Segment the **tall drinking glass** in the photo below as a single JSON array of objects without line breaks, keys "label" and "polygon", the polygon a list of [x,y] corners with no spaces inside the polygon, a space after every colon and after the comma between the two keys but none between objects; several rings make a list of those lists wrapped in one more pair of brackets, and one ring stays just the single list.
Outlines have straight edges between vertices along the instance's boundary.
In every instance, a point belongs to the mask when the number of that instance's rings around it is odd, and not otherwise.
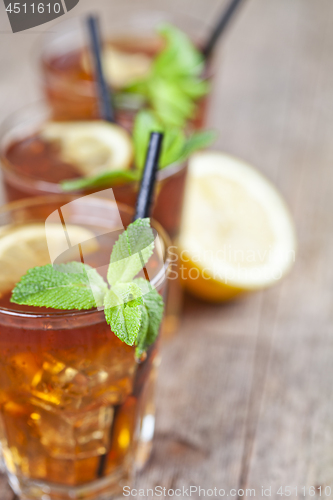
[{"label": "tall drinking glass", "polygon": [[[13,201],[28,197],[59,194],[63,193],[61,181],[81,176],[75,169],[75,165],[71,165],[63,161],[60,156],[56,144],[50,143],[40,134],[41,129],[45,123],[51,119],[50,110],[45,101],[29,105],[9,116],[3,123],[0,130],[0,166],[2,170],[6,200]],[[187,169],[187,162],[176,165],[171,165],[158,172],[155,200],[153,210],[153,216],[163,227],[172,239],[176,239],[179,233],[184,192]],[[80,197],[107,188],[113,188],[116,201],[134,207],[136,202],[139,185],[138,181],[117,181],[103,187],[92,187],[75,191],[71,194]]]},{"label": "tall drinking glass", "polygon": [[[96,88],[96,84],[91,73],[88,69],[84,54],[87,49],[87,39],[84,19],[72,18],[53,26],[53,32],[46,35],[41,46],[39,54],[42,73],[42,86],[53,113],[53,117],[60,120],[89,119],[98,117],[99,113]],[[195,17],[181,12],[174,13],[136,7],[132,5],[130,9],[122,8],[115,8],[113,4],[108,8],[103,8],[101,15],[104,41],[106,45],[111,44],[118,51],[128,54],[140,54],[152,59],[163,47],[163,41],[158,36],[156,30],[163,21],[173,24],[185,32],[200,49],[208,32],[204,20]],[[117,121],[131,131],[134,117],[138,110],[147,105],[142,99],[122,91],[121,82],[113,86],[113,92]],[[208,103],[208,95],[197,101],[197,108],[193,118],[189,121],[191,126],[198,129],[203,127]],[[114,71],[119,75],[127,76],[122,67],[115,62]],[[207,78],[211,77],[211,65],[207,64],[203,76]],[[133,62],[139,68],[143,63],[139,58],[139,63]]]},{"label": "tall drinking glass", "polygon": [[[82,500],[108,499],[130,482],[133,472],[144,465],[149,456],[154,430],[154,392],[157,366],[159,361],[157,340],[140,360],[136,359],[134,349],[119,340],[106,323],[103,310],[65,311],[16,305],[8,300],[17,277],[33,265],[44,265],[49,258],[45,233],[45,220],[61,207],[68,235],[75,234],[85,240],[81,244],[86,263],[101,270],[109,258],[113,242],[132,219],[132,209],[94,196],[87,196],[73,202],[73,197],[58,196],[51,198],[38,198],[11,203],[0,211],[0,323],[0,436],[9,481],[15,493],[25,499]],[[149,263],[147,269],[152,284],[162,295],[166,293],[169,240],[158,223],[152,222],[160,243]],[[61,224],[47,229],[49,244],[49,235],[59,242],[59,237],[53,236],[63,229]],[[68,250],[73,258],[74,246]]]}]

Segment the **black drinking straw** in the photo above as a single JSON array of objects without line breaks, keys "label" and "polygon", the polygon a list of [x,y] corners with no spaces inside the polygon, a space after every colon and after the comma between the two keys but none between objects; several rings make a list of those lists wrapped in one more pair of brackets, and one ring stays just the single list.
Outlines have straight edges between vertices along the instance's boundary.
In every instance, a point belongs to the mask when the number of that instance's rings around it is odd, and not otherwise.
[{"label": "black drinking straw", "polygon": [[99,27],[99,21],[97,16],[88,15],[87,19],[87,23],[90,39],[90,45],[97,85],[101,117],[105,120],[109,122],[115,123],[115,115],[112,102],[110,89],[106,82],[103,71],[101,53],[102,53],[100,32]]},{"label": "black drinking straw", "polygon": [[208,59],[211,55],[216,45],[222,34],[225,30],[236,12],[237,9],[244,0],[231,0],[227,7],[223,12],[211,35],[202,52],[205,58]]},{"label": "black drinking straw", "polygon": [[135,219],[149,217],[153,194],[159,162],[163,138],[163,133],[152,132],[150,136],[149,146],[147,152],[144,170],[141,182],[140,190],[137,199],[134,221]]},{"label": "black drinking straw", "polygon": [[[159,161],[161,153],[161,149],[163,140],[163,133],[152,132],[150,136],[149,146],[148,147],[145,164],[136,206],[135,214],[133,220],[140,218],[144,218],[149,216],[153,198],[155,184],[156,182],[156,176],[159,165]],[[97,477],[102,478],[105,473],[105,469],[107,462],[107,452],[100,457],[97,470]],[[110,441],[112,446],[113,432],[114,425],[111,426]],[[114,410],[114,415],[113,419],[115,419],[120,406],[116,406]],[[146,272],[144,267],[145,275],[147,277]]]}]

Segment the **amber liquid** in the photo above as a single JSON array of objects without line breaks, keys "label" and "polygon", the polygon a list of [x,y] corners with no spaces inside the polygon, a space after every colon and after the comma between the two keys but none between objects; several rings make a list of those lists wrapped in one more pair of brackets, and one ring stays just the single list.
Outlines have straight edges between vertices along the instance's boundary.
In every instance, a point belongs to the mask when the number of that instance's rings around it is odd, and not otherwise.
[{"label": "amber liquid", "polygon": [[[45,79],[44,90],[51,106],[54,119],[59,120],[95,119],[101,116],[98,108],[97,95],[92,84],[94,82],[93,75],[84,68],[82,62],[82,56],[85,49],[77,49],[61,55],[42,60],[42,69]],[[154,37],[121,38],[107,42],[120,51],[130,53],[141,53],[153,58],[163,47],[162,41]],[[131,132],[134,119],[139,108],[131,108],[131,104],[122,106],[117,104],[117,98],[115,98],[117,122]],[[191,127],[195,129],[203,129],[207,106],[207,96],[198,101],[197,111],[191,122]]]},{"label": "amber liquid", "polygon": [[[79,49],[70,51],[65,54],[42,60],[42,69],[45,76],[45,91],[53,112],[53,119],[60,120],[95,119],[100,117],[100,111],[98,107],[97,94],[94,85],[94,78],[92,73],[85,69],[82,62],[83,54],[87,53],[87,49]],[[152,58],[161,50],[162,44],[158,38],[148,37],[150,38],[116,39],[109,43],[118,50],[129,53],[140,53]],[[138,109],[133,109],[116,106],[116,119],[118,123],[128,130],[132,130],[134,118]],[[115,96],[114,103],[115,105],[117,100],[116,95],[118,91],[114,91]]]},{"label": "amber liquid", "polygon": [[[82,177],[74,165],[61,161],[59,148],[56,144],[47,142],[37,133],[10,144],[4,152],[2,160],[5,166],[3,173],[6,197],[9,202],[32,196],[61,192],[60,182],[66,179],[72,179]],[[186,176],[187,169],[185,167],[177,170],[172,174],[157,183],[156,193],[152,216],[163,226],[172,238],[176,238],[179,232]],[[113,188],[116,201],[133,207],[135,206],[139,184],[134,182],[119,184],[108,184],[99,189]],[[78,197],[98,191],[98,188],[77,191]],[[49,183],[41,185],[40,180]]]},{"label": "amber liquid", "polygon": [[[0,308],[9,308],[25,312],[52,314],[50,320],[29,318],[20,323],[15,316],[5,318],[0,310],[0,432],[1,442],[8,471],[17,477],[22,487],[27,481],[36,480],[59,486],[80,486],[108,476],[127,478],[137,457],[142,460],[146,459],[140,434],[146,416],[151,412],[157,352],[156,343],[149,349],[146,356],[140,363],[135,359],[134,348],[126,345],[117,338],[106,324],[103,311],[96,311],[85,320],[81,314],[63,313],[56,326],[51,322],[59,315],[59,311],[11,304],[9,292],[0,297]],[[108,236],[100,240],[106,244],[97,252],[90,255],[84,260],[92,265],[105,265],[105,254],[110,252]]]}]

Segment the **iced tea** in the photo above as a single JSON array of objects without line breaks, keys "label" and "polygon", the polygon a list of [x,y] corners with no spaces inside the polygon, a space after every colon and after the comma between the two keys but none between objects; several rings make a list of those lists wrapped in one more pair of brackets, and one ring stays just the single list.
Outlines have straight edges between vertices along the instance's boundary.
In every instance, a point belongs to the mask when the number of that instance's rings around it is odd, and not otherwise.
[{"label": "iced tea", "polygon": [[[59,145],[55,142],[48,141],[40,132],[43,126],[48,120],[48,109],[41,104],[29,106],[8,119],[3,126],[0,150],[4,184],[7,201],[12,201],[28,197],[50,194],[58,194],[62,193],[61,181],[82,177],[82,173],[74,163],[66,162],[61,158]],[[178,165],[172,165],[159,171],[153,216],[164,228],[173,239],[177,237],[179,231],[187,167],[185,163]],[[138,181],[111,183],[103,188],[112,187],[117,201],[131,206],[135,205],[139,185]],[[79,196],[97,191],[102,188],[97,187],[76,191],[74,195]]]},{"label": "iced tea", "polygon": [[[91,67],[88,63],[90,57],[84,34],[84,24],[78,20],[72,19],[71,22],[60,23],[57,27],[57,32],[51,34],[44,41],[41,56],[41,67],[43,78],[43,89],[52,109],[53,119],[62,120],[92,119],[100,116],[97,97],[96,84]],[[168,14],[153,11],[137,13],[118,14],[119,20],[116,26],[110,26],[108,31],[114,35],[106,37],[104,48],[104,54],[110,53],[110,61],[115,59],[114,68],[115,75],[122,73],[119,78],[114,78],[112,89],[117,121],[131,132],[134,118],[138,110],[148,105],[142,96],[122,91],[126,84],[131,83],[123,63],[117,64],[117,59],[123,58],[130,68],[137,67],[138,72],[133,74],[133,81],[149,71],[149,65],[164,47],[164,40],[156,35],[156,27],[163,21],[168,20]],[[196,129],[203,128],[208,104],[208,95],[197,100],[195,113],[189,122],[190,127]],[[196,40],[201,29],[197,27],[202,21],[186,18],[181,22]],[[211,70],[208,64],[202,76],[210,79]],[[127,31],[120,32],[119,26],[126,30],[123,26],[127,26]],[[181,19],[180,14],[177,20]]]},{"label": "iced tea", "polygon": [[[157,342],[151,346],[142,360],[137,360],[133,348],[120,341],[112,332],[106,323],[103,311],[61,311],[17,305],[9,301],[11,291],[2,276],[0,283],[0,421],[1,441],[10,482],[16,493],[30,499],[47,498],[56,500],[110,498],[123,484],[128,484],[134,469],[143,466],[149,455],[154,428],[154,391],[158,354]],[[21,256],[13,274],[23,272],[30,266],[34,250],[39,258],[35,265],[45,265],[46,245],[45,239],[36,237],[48,215],[73,198],[56,196],[53,201],[40,198],[12,204],[1,212],[0,263],[8,269],[20,253],[18,249],[21,244]],[[116,204],[105,200],[88,197],[65,213],[68,226],[75,224],[87,238],[87,232],[95,236],[82,247],[86,263],[95,267],[104,266],[111,247],[119,234],[119,214]],[[156,226],[164,244],[162,268],[156,257],[149,264],[149,273],[161,294],[165,294],[164,274],[167,268],[167,240],[160,227]],[[125,226],[130,222],[132,213],[124,207],[119,213]],[[10,234],[18,239],[10,256],[6,250]],[[60,258],[66,262],[65,252]]]}]

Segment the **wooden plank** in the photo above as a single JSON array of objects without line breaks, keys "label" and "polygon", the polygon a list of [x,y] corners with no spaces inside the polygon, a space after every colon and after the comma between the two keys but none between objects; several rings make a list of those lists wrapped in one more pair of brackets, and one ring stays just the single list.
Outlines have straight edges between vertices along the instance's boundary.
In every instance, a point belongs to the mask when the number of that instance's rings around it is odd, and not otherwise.
[{"label": "wooden plank", "polygon": [[261,307],[261,294],[248,300],[252,305],[240,321],[240,312],[245,311],[240,303],[221,308],[208,305],[204,306],[193,300],[187,301],[183,326],[174,341],[164,346],[157,401],[157,432],[153,456],[149,466],[137,480],[137,487],[142,488],[160,485],[170,488],[194,485],[209,488],[213,485],[223,484],[227,488],[231,488],[238,482],[243,447],[246,411],[250,389],[256,340]]},{"label": "wooden plank", "polygon": [[332,46],[333,39],[328,20],[333,13],[331,4],[321,1],[321,11],[311,2],[301,2],[299,6],[299,30],[295,45],[298,55],[291,75],[290,98],[281,159],[278,175],[278,180],[289,195],[296,220],[300,244],[299,257],[292,276],[282,287],[265,385],[264,397],[260,406],[260,416],[256,429],[253,446],[253,455],[249,457],[249,475],[245,478],[244,486],[258,490],[263,486],[272,486],[272,498],[280,498],[277,494],[279,486],[309,486],[332,485],[330,439],[324,442],[331,429],[331,389],[328,382],[331,372],[331,308],[329,287],[332,283],[332,274],[327,265],[328,252],[332,249],[332,221],[326,216],[332,205],[329,187],[332,183],[331,163],[332,155],[331,141],[324,131],[332,127],[332,115],[325,88],[332,72],[332,64],[328,56]]}]

